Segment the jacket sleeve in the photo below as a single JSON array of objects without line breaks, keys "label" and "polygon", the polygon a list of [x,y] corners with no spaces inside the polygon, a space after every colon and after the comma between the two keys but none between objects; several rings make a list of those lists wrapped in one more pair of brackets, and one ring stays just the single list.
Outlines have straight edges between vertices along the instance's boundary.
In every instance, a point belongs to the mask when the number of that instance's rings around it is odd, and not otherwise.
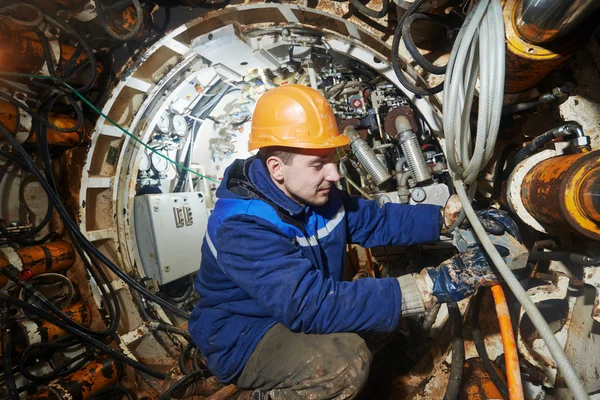
[{"label": "jacket sleeve", "polygon": [[397,325],[401,311],[401,298],[400,287],[396,278],[378,279],[363,279],[352,282],[341,282],[325,277],[302,253],[300,249],[275,226],[261,218],[245,215],[238,215],[222,222],[218,230],[216,247],[219,266],[229,278],[253,298],[277,320],[293,331],[322,334],[341,332],[379,331],[383,332],[392,331]]},{"label": "jacket sleeve", "polygon": [[348,241],[367,248],[386,245],[407,245],[439,241],[441,226],[441,215],[439,206],[431,205],[409,205],[389,203],[380,206],[378,202],[354,197],[342,192],[342,199],[348,220]]}]

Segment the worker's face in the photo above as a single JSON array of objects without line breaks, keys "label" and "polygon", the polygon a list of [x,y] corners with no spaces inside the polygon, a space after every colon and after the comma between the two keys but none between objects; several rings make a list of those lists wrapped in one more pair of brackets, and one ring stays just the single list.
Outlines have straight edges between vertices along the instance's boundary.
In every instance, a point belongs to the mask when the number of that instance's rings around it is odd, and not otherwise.
[{"label": "worker's face", "polygon": [[335,153],[335,149],[324,149],[320,150],[303,150],[294,156],[291,162],[287,165],[282,162],[277,163],[273,171],[270,171],[273,178],[280,188],[289,197],[301,204],[316,206],[322,206],[328,201],[330,192],[332,187],[340,178],[333,160]]}]

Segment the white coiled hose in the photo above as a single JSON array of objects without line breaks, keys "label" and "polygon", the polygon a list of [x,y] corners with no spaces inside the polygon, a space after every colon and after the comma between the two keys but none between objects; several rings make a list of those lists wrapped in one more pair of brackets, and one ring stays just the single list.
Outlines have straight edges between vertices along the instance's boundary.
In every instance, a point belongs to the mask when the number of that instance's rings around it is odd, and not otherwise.
[{"label": "white coiled hose", "polygon": [[[495,146],[501,115],[504,90],[505,62],[505,43],[503,14],[500,0],[480,0],[468,15],[454,44],[448,64],[443,94],[444,114],[444,129],[445,133],[448,165],[465,212],[477,236],[501,275],[525,311],[545,342],[570,390],[576,399],[589,399],[588,395],[577,374],[544,318],[508,267],[488,237],[471,205],[464,186],[473,184],[482,168],[489,162]],[[470,116],[478,75],[480,75],[478,120],[475,144],[471,141]]]}]

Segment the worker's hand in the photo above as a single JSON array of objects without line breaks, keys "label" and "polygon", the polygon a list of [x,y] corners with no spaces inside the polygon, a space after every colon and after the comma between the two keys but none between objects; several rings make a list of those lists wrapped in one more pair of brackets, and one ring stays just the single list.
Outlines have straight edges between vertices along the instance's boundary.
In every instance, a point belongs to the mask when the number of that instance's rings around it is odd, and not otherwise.
[{"label": "worker's hand", "polygon": [[[465,224],[455,234],[455,239],[457,246],[462,252],[445,261],[436,268],[427,268],[415,277],[425,304],[429,306],[436,302],[444,302],[461,300],[473,294],[480,286],[491,286],[499,282],[499,278],[491,264],[483,248],[468,229],[469,225]],[[492,209],[477,212],[480,221],[500,254],[511,268],[519,268],[525,265],[527,258],[527,250],[521,245],[519,232],[516,224],[505,211]]]},{"label": "worker's hand", "polygon": [[435,268],[425,268],[419,275],[415,277],[425,302],[440,302],[459,301],[475,293],[478,288],[484,286],[491,286],[497,284],[500,280],[492,268],[480,245],[476,244],[469,247],[463,252],[456,255],[445,261]]},{"label": "worker's hand", "polygon": [[459,196],[455,194],[450,196],[445,205],[441,210],[442,216],[442,224],[441,233],[444,234],[448,233],[449,228],[453,226],[460,216],[463,209]]},{"label": "worker's hand", "polygon": [[[491,209],[475,211],[484,228],[488,234],[498,236],[502,235],[506,232],[521,242],[521,237],[516,223],[510,216],[508,212],[502,210]],[[471,227],[469,221],[467,220],[463,223],[468,230]]]}]

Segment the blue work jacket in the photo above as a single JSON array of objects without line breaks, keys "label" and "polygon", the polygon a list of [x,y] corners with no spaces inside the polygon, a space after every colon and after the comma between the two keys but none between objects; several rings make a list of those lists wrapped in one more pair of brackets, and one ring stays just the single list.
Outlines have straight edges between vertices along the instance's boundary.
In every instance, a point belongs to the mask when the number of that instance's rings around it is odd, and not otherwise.
[{"label": "blue work jacket", "polygon": [[202,248],[202,261],[194,284],[200,298],[189,320],[189,329],[209,368],[223,382],[230,382],[239,375],[258,342],[273,325],[280,322],[292,331],[317,334],[345,332],[391,331],[397,326],[401,312],[401,291],[397,279],[363,279],[352,282],[341,281],[345,262],[346,243],[355,243],[367,248],[384,245],[408,245],[439,240],[440,222],[439,207],[426,205],[412,206],[386,203],[382,208],[377,202],[354,198],[332,187],[329,201],[321,207],[303,206],[286,196],[273,182],[261,161],[253,157],[246,160],[237,160],[226,170],[223,181],[217,191],[218,200],[210,217]]}]

